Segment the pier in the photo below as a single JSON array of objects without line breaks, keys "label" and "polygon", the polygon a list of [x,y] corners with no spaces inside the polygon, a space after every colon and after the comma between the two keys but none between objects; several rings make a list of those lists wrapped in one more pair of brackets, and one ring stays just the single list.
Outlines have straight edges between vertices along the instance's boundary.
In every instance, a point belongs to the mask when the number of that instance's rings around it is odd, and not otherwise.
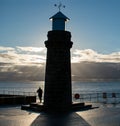
[{"label": "pier", "polygon": [[2,90],[1,92],[0,90],[0,105],[12,105],[21,104],[19,105],[24,104],[29,104],[33,102],[36,102],[36,96],[35,92],[29,92],[15,91],[6,90]]}]

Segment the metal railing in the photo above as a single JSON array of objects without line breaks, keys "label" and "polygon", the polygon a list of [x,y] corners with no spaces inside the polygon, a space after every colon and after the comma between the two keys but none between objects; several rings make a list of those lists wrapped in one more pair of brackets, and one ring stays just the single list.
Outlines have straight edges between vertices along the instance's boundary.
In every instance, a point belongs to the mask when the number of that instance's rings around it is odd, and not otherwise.
[{"label": "metal railing", "polygon": [[23,91],[9,90],[0,90],[0,94],[5,95],[17,95],[30,96],[36,96],[36,92],[29,92]]},{"label": "metal railing", "polygon": [[83,94],[85,93],[82,94],[78,93],[74,93],[73,96],[73,101],[76,102],[90,102],[105,103],[120,103],[120,93],[114,92],[116,93],[112,92],[107,92],[109,93],[103,92],[104,93],[98,92],[100,93],[93,93]]},{"label": "metal railing", "polygon": [[[73,102],[90,102],[105,103],[120,103],[120,93],[116,92],[107,92],[109,93],[105,92],[98,92],[92,93],[92,92],[90,93],[74,93],[72,94],[72,98]],[[0,90],[0,94],[3,95],[15,95],[30,96],[37,96],[37,93],[35,92],[20,91],[18,90]]]}]

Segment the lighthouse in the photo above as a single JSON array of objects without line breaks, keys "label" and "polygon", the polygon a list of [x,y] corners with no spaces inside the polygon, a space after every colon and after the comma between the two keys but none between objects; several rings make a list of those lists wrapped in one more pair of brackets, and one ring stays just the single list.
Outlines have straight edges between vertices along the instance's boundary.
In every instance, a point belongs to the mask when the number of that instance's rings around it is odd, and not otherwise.
[{"label": "lighthouse", "polygon": [[[72,103],[72,94],[71,75],[71,55],[70,50],[72,47],[73,43],[71,40],[71,33],[65,29],[65,23],[70,20],[70,19],[63,14],[60,10],[60,9],[62,5],[61,2],[58,6],[59,11],[54,15],[51,17],[50,18],[51,22],[52,20],[52,30],[47,32],[47,40],[44,42],[47,49],[46,62],[45,78],[44,97],[43,104],[33,103],[30,104],[30,106],[22,105],[21,109],[26,110],[30,109],[31,110],[48,112],[49,113],[55,113],[55,115],[61,113],[67,112],[80,110],[82,109],[86,110],[91,108],[93,106],[91,105],[85,105],[85,103]],[[80,94],[76,94],[74,96],[78,95]]]},{"label": "lighthouse", "polygon": [[61,11],[58,11],[54,16],[50,17],[50,19],[52,22],[52,29],[50,32],[49,30],[47,35],[48,39],[49,40],[45,41],[45,46],[47,49],[46,63],[45,80],[44,99],[44,107],[46,111],[51,112],[62,112],[70,110],[72,103],[72,97],[71,78],[71,61],[70,50],[72,47],[73,42],[71,40],[71,34],[70,32],[65,30],[65,23],[70,19],[64,15]]},{"label": "lighthouse", "polygon": [[[91,105],[85,105],[85,103],[84,102],[76,103],[72,103],[72,93],[71,74],[71,55],[70,50],[72,47],[73,43],[71,40],[71,33],[65,29],[65,23],[70,20],[70,19],[63,14],[60,10],[61,4],[57,7],[59,7],[59,11],[54,15],[51,17],[50,18],[51,22],[52,20],[52,30],[47,32],[47,40],[44,42],[47,49],[46,61],[45,78],[44,97],[43,104],[33,103],[30,104],[30,106],[22,105],[21,109],[26,110],[24,109],[29,110],[27,109],[38,111],[43,111],[48,113],[52,113],[54,116],[54,113],[59,115],[59,113],[63,113],[63,114],[67,112],[81,110],[85,110],[89,109],[93,106]],[[80,94],[76,94],[74,96],[78,95]]]}]

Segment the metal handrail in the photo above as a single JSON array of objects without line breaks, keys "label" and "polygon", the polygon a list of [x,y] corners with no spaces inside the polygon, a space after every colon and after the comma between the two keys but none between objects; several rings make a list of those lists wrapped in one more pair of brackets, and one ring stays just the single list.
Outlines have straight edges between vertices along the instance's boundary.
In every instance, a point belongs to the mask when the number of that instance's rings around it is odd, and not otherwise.
[{"label": "metal handrail", "polygon": [[[72,93],[72,100],[75,102],[102,102],[111,103],[109,102],[114,103],[120,103],[120,93],[116,92],[96,92],[92,93],[92,92],[90,93]],[[35,92],[19,91],[17,90],[18,91],[14,90],[0,90],[0,94],[3,95],[15,95],[30,96],[37,96],[37,93]],[[75,98],[75,94],[79,94],[79,97],[77,96],[79,98]]]},{"label": "metal handrail", "polygon": [[31,92],[23,91],[9,90],[0,90],[0,94],[5,95],[18,95],[31,96],[36,96],[36,92]]},{"label": "metal handrail", "polygon": [[102,92],[104,93],[100,92],[102,93],[98,92],[100,93],[95,92],[97,93],[87,93],[89,94],[81,93],[83,94],[77,93],[73,93],[72,96],[74,102],[82,102],[80,101],[87,102],[98,102],[113,103],[120,103],[120,93],[116,92],[110,92],[106,93],[108,92]]}]

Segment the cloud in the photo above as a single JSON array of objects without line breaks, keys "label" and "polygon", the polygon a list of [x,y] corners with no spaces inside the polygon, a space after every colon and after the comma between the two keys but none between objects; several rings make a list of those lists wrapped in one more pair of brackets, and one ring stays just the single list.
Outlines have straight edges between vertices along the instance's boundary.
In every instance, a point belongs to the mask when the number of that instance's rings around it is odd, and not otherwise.
[{"label": "cloud", "polygon": [[[45,63],[46,61],[46,48],[42,47],[22,47],[18,46],[14,48],[12,47],[6,47],[0,46],[0,63],[6,63],[18,65],[32,65],[37,64],[37,65],[41,63]],[[110,54],[104,54],[98,53],[98,52],[91,49],[87,49],[83,50],[75,49],[76,50],[72,50],[72,55],[71,60],[72,58],[72,63],[78,63],[83,61],[94,62],[112,62],[119,63],[120,61],[120,52],[114,52]]]},{"label": "cloud", "polygon": [[41,47],[23,47],[17,46],[17,50],[22,51],[20,52],[25,52],[29,53],[30,52],[34,53],[34,52],[38,53],[41,52],[39,53],[44,52],[45,54],[45,51],[46,53],[45,48]]},{"label": "cloud", "polygon": [[120,62],[120,52],[114,52],[110,54],[102,54],[95,51],[91,49],[80,50],[76,49],[74,51],[73,49],[72,56],[72,62],[74,63],[78,63],[83,61],[94,62],[112,62],[115,63],[113,62],[118,63]]},{"label": "cloud", "polygon": [[[12,47],[6,47],[0,46],[0,62],[3,63],[10,63],[20,65],[26,64],[27,65],[37,64],[41,63],[45,63],[46,61],[46,48],[42,47],[22,47],[18,46],[14,48]],[[110,54],[104,54],[98,53],[98,52],[91,49],[85,49],[83,50],[77,49],[73,50],[72,51],[72,55],[71,60],[72,58],[72,63],[78,63],[83,61],[94,62],[112,62],[119,63],[120,61],[120,52],[114,52]]]},{"label": "cloud", "polygon": [[7,51],[14,51],[14,48],[10,47],[6,47],[0,46],[0,52]]},{"label": "cloud", "polygon": [[20,47],[18,46],[14,48],[6,47],[0,47],[0,62],[5,63],[12,63],[20,65],[26,64],[29,65],[37,63],[35,64],[37,64],[45,62],[46,58],[46,49],[42,47],[38,48],[39,47]]},{"label": "cloud", "polygon": [[40,78],[43,78],[44,72],[44,63],[46,59],[45,53],[46,49],[41,47],[40,49],[36,47],[18,47],[13,48],[9,47],[0,47],[0,78],[1,80],[5,80],[9,78],[9,79],[18,80],[27,80],[31,79],[36,80]]},{"label": "cloud", "polygon": [[[14,48],[8,47],[0,47],[0,79],[3,80],[9,79],[18,80],[43,80],[44,78],[45,72],[46,52],[46,48],[40,47],[22,47],[18,46]],[[114,68],[116,72],[118,76],[119,74],[118,70],[119,72],[120,67],[119,62],[120,64],[120,52],[114,52],[110,54],[104,54],[98,53],[98,52],[91,49],[80,50],[78,49],[73,49],[71,53],[72,53],[71,60],[72,58],[72,74],[75,75],[74,78],[81,76],[85,75],[89,77],[90,74],[91,76],[91,70],[93,70],[93,75],[96,75],[97,72],[95,71],[101,71],[99,70],[103,69],[103,71],[97,73],[104,73],[104,69],[108,69],[107,71],[110,73],[108,70],[111,69],[112,67],[112,71]],[[108,62],[107,65],[106,63],[104,64],[104,62]],[[106,64],[106,66],[104,66],[105,64]]]}]

